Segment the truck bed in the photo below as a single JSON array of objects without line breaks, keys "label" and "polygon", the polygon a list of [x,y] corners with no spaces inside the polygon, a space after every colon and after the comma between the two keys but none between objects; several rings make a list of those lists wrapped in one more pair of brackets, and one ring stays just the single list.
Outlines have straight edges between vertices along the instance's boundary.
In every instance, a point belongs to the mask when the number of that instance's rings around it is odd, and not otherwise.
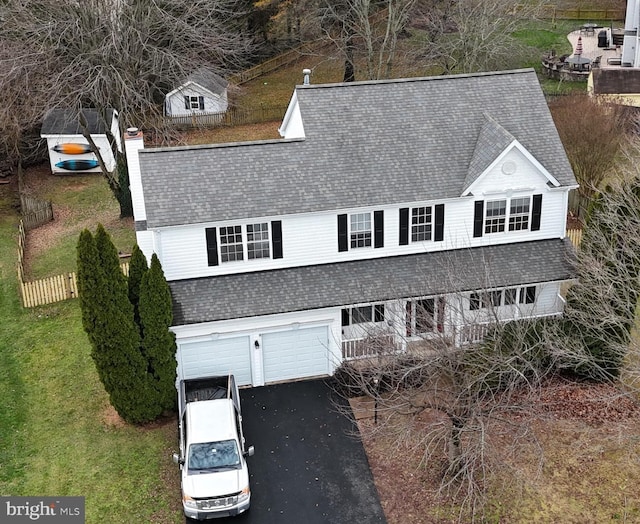
[{"label": "truck bed", "polygon": [[197,401],[222,399],[228,397],[228,377],[211,377],[213,378],[186,380],[184,384],[185,390],[185,399],[187,403]]}]

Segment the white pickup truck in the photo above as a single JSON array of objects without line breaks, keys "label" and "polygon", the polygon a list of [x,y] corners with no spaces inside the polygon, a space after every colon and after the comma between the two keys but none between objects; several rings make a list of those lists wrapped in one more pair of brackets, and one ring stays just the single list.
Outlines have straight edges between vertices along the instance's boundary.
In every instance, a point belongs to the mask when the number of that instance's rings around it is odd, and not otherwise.
[{"label": "white pickup truck", "polygon": [[184,380],[180,381],[178,390],[179,414],[180,454],[174,454],[173,459],[181,468],[182,493],[184,514],[189,519],[202,520],[239,515],[250,508],[250,491],[248,470],[245,458],[254,454],[253,445],[245,450],[239,394],[233,375]]}]

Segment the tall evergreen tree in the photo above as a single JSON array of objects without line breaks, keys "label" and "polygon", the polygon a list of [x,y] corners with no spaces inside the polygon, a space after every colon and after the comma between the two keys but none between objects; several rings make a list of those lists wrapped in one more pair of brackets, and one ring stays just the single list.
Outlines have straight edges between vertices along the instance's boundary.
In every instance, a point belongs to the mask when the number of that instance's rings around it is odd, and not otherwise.
[{"label": "tall evergreen tree", "polygon": [[148,271],[148,264],[145,256],[137,244],[136,243],[133,247],[132,253],[129,265],[128,288],[128,293],[129,299],[134,309],[134,319],[136,324],[140,325],[139,308],[140,285],[143,275]]},{"label": "tall evergreen tree", "polygon": [[149,364],[150,371],[154,377],[160,403],[164,409],[171,410],[175,408],[176,400],[175,380],[176,376],[176,349],[175,334],[168,330],[172,323],[172,301],[169,287],[167,283],[158,258],[154,253],[149,270],[143,275],[140,287],[140,300],[139,305],[143,352]]},{"label": "tall evergreen tree", "polygon": [[92,347],[92,354],[100,379],[104,383],[104,370],[107,366],[106,362],[106,355],[96,349],[99,345],[100,335],[104,328],[103,301],[107,293],[107,287],[104,277],[104,272],[99,270],[100,266],[99,256],[94,237],[89,230],[85,229],[81,232],[77,248],[77,285],[82,314],[83,328],[87,334]]},{"label": "tall evergreen tree", "polygon": [[[92,269],[96,274],[96,282],[104,282],[104,286],[96,286],[101,292],[99,296],[87,294],[84,298],[82,304],[94,299],[96,303],[88,306],[87,321],[96,316],[93,325],[87,324],[92,332],[89,336],[93,349],[92,354],[101,380],[113,406],[123,419],[134,424],[152,420],[160,414],[162,408],[157,401],[152,377],[147,373],[147,363],[140,351],[141,338],[133,317],[133,307],[129,301],[127,281],[120,268],[117,251],[106,231],[99,224],[95,237],[95,249],[98,257],[92,258],[86,255],[84,262],[95,260],[97,266],[90,268],[85,264],[84,273]],[[90,245],[84,234],[81,252],[85,250],[85,244]],[[82,290],[90,290],[91,286],[84,283]]]}]

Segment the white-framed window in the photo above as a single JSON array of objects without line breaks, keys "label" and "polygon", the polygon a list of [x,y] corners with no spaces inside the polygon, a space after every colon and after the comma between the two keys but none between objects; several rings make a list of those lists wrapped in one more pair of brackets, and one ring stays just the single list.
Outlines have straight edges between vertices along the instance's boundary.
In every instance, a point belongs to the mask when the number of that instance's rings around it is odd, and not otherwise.
[{"label": "white-framed window", "polygon": [[405,319],[406,327],[406,335],[410,337],[431,333],[443,332],[444,323],[444,297],[433,297],[429,298],[411,300],[406,302],[406,315]]},{"label": "white-framed window", "polygon": [[385,304],[369,304],[369,305],[349,307],[342,310],[342,327],[367,323],[377,323],[384,322],[385,318]]},{"label": "white-framed window", "polygon": [[255,224],[224,226],[220,227],[220,256],[221,262],[231,262],[244,260],[244,254],[246,251],[248,260],[266,258],[270,258],[269,224],[265,222]]},{"label": "white-framed window", "polygon": [[350,248],[354,248],[371,247],[372,243],[372,223],[370,211],[365,213],[359,213],[350,215]]},{"label": "white-framed window", "polygon": [[189,97],[190,107],[192,109],[199,109],[200,107],[199,98],[201,97],[195,96],[191,96]]},{"label": "white-framed window", "polygon": [[269,227],[269,223],[259,223],[257,224],[249,224],[246,226],[247,234],[247,251],[248,259],[270,258]]},{"label": "white-framed window", "polygon": [[484,230],[485,234],[505,232],[506,214],[506,200],[495,200],[493,201],[487,201],[486,204],[485,221]]},{"label": "white-framed window", "polygon": [[516,231],[527,230],[529,229],[530,215],[530,204],[531,200],[530,197],[523,197],[519,198],[512,198],[510,202],[509,225],[509,231]]},{"label": "white-framed window", "polygon": [[504,290],[504,305],[514,305],[517,303],[518,297],[518,288],[508,288]]},{"label": "white-framed window", "polygon": [[429,241],[432,237],[432,210],[431,206],[427,206],[423,207],[411,208],[411,241],[414,242]]},{"label": "white-framed window", "polygon": [[535,303],[537,292],[536,286],[526,286],[522,287],[513,287],[500,290],[494,290],[479,292],[471,292],[469,300],[469,310],[477,310],[483,308],[488,308],[504,306],[510,306],[518,304],[531,304]]},{"label": "white-framed window", "polygon": [[239,261],[244,259],[244,250],[243,243],[242,226],[238,225],[220,227],[220,253],[222,262],[226,262]]},{"label": "white-framed window", "polygon": [[506,199],[486,201],[484,228],[484,234],[499,233],[505,232],[508,223],[508,231],[522,231],[529,230],[531,218],[531,196]]},{"label": "white-framed window", "polygon": [[536,286],[528,286],[520,289],[519,304],[531,304],[535,303],[537,292]]}]

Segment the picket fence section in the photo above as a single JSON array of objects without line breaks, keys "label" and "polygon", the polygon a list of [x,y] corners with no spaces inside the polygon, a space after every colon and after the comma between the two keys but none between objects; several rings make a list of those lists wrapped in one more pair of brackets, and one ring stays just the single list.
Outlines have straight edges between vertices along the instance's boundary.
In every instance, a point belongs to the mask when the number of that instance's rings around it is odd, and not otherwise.
[{"label": "picket fence section", "polygon": [[246,108],[232,107],[223,113],[209,113],[184,116],[166,117],[166,120],[178,128],[189,128],[231,126],[268,122],[281,120],[286,112],[287,106],[266,106],[258,108]]},{"label": "picket fence section", "polygon": [[[20,280],[20,285],[23,307],[27,308],[54,303],[78,297],[78,293],[76,272],[72,272],[27,282]],[[128,276],[129,262],[120,263],[121,271]]]},{"label": "picket fence section", "polygon": [[[26,234],[24,221],[20,220],[18,228],[18,257],[17,268],[18,280],[23,307],[27,308],[54,303],[78,297],[78,293],[76,272],[71,272],[31,281],[24,281],[24,254]],[[120,266],[124,274],[128,276],[129,268],[129,262],[122,262]]]}]

